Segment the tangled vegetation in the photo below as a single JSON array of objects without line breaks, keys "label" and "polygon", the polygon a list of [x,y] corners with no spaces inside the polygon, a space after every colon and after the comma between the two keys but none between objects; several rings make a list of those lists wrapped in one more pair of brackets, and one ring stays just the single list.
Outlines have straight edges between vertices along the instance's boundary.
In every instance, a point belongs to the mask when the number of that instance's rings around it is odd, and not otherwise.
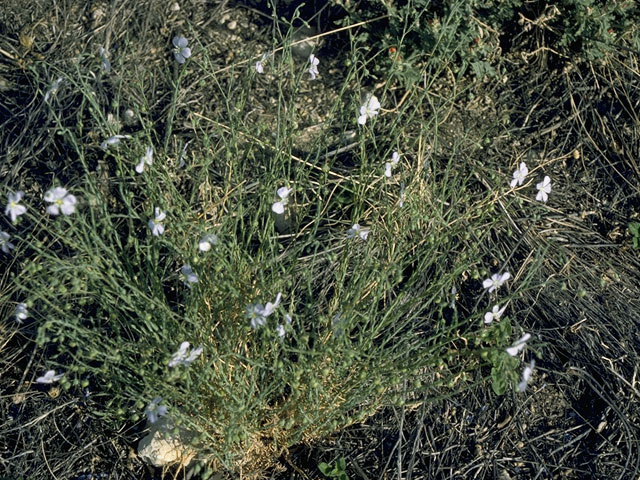
[{"label": "tangled vegetation", "polygon": [[[319,445],[341,434],[358,438],[358,425],[378,425],[384,412],[399,411],[416,422],[415,443],[429,414],[434,434],[448,422],[448,402],[460,402],[474,412],[471,422],[496,423],[505,401],[514,406],[552,390],[556,405],[572,405],[584,424],[584,450],[565,466],[566,452],[543,445],[552,462],[499,467],[515,476],[565,468],[580,476],[590,463],[592,477],[621,478],[638,468],[634,372],[638,349],[637,244],[638,169],[637,58],[630,54],[638,45],[634,3],[567,0],[549,8],[535,2],[370,2],[331,2],[326,5],[275,5],[264,11],[243,5],[149,2],[145,14],[112,5],[57,4],[53,20],[26,25],[21,11],[3,11],[0,22],[10,41],[2,50],[3,130],[2,193],[7,199],[0,235],[4,272],[0,294],[5,343],[6,407],[0,432],[13,453],[2,463],[15,478],[82,478],[112,469],[140,470],[140,464],[83,466],[81,453],[69,458],[61,445],[47,459],[44,439],[29,431],[73,405],[86,428],[68,425],[78,440],[117,436],[119,445],[135,446],[153,425],[163,424],[168,438],[180,438],[183,460],[170,474],[209,478],[215,471],[256,477],[277,466],[300,444]],[[400,439],[389,455],[397,455],[398,475],[451,478],[453,474],[429,462],[414,443],[412,454],[403,456]],[[361,464],[340,454],[326,459],[322,472],[389,468],[377,458]],[[613,433],[613,425],[623,426],[624,443],[605,437],[606,461],[593,462],[587,443]],[[629,399],[628,409],[614,406],[618,395]],[[541,430],[528,448],[547,437]],[[596,403],[581,406],[597,390]],[[33,4],[34,19],[46,11]],[[497,471],[485,462],[484,475]]]}]

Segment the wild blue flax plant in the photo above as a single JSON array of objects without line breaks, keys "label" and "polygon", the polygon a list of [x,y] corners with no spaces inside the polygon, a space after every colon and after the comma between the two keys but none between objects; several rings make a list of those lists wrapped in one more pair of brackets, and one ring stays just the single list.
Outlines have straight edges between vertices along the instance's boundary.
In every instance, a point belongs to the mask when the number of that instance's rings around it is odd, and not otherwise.
[{"label": "wild blue flax plant", "polygon": [[[108,137],[99,148],[54,115],[61,140],[73,155],[79,173],[64,187],[57,181],[43,196],[8,192],[7,217],[20,220],[9,237],[0,237],[3,253],[15,257],[15,315],[45,353],[47,373],[36,382],[57,383],[74,393],[90,388],[96,414],[115,429],[130,421],[142,428],[162,416],[174,427],[191,431],[199,462],[214,468],[249,469],[266,465],[280,452],[300,440],[317,439],[370,416],[385,405],[412,405],[489,380],[500,382],[499,392],[517,384],[519,359],[530,335],[513,344],[510,320],[497,305],[488,314],[480,306],[474,312],[449,297],[452,290],[480,300],[506,290],[506,303],[518,289],[507,272],[491,275],[482,285],[478,280],[485,271],[479,245],[500,222],[492,213],[486,193],[474,187],[472,169],[455,158],[424,158],[417,147],[432,136],[438,118],[417,120],[414,108],[427,99],[420,90],[400,109],[384,111],[393,96],[388,84],[362,97],[345,87],[332,106],[318,101],[314,108],[324,111],[326,125],[338,125],[344,132],[357,126],[358,149],[348,150],[348,159],[328,155],[330,136],[325,134],[302,158],[290,148],[301,89],[321,82],[315,56],[307,64],[294,60],[286,48],[268,57],[270,71],[289,73],[278,80],[275,127],[243,120],[252,105],[229,97],[254,98],[265,65],[247,60],[241,76],[212,71],[205,52],[192,55],[183,36],[172,39],[174,62],[215,80],[224,107],[217,118],[202,119],[189,149],[173,149],[167,136],[182,135],[176,127],[158,131],[150,127]],[[65,88],[76,90],[89,117],[98,111],[90,91],[91,75],[63,78]],[[345,85],[354,85],[369,60],[363,58],[346,72]],[[275,216],[287,213],[290,224],[288,233],[277,233]],[[108,179],[94,175],[95,161],[109,162]],[[101,115],[92,117],[99,131],[110,132]],[[527,386],[533,367],[531,363],[518,387]],[[390,172],[400,161],[395,149],[402,150],[403,168]],[[188,75],[178,75],[177,92]]]}]

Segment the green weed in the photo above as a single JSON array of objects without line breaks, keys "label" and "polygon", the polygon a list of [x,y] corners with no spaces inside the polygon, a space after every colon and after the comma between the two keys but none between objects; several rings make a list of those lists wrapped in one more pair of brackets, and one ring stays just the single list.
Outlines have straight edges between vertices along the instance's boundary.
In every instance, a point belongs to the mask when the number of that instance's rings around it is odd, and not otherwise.
[{"label": "green weed", "polygon": [[340,480],[349,480],[346,471],[346,463],[344,458],[339,458],[333,466],[325,462],[321,462],[318,467],[322,474],[329,478]]}]

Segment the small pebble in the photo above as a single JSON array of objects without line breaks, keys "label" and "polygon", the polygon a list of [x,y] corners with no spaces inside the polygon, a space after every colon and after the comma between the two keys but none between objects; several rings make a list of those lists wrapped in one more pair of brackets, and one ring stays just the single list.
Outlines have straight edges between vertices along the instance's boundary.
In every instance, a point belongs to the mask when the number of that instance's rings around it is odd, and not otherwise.
[{"label": "small pebble", "polygon": [[124,111],[123,115],[124,123],[127,125],[134,125],[137,121],[136,115],[134,111],[132,109],[128,109]]},{"label": "small pebble", "polygon": [[315,29],[303,27],[296,30],[293,36],[294,43],[291,48],[292,54],[301,59],[307,60],[310,54],[320,48],[320,39],[315,37],[317,33]]},{"label": "small pebble", "polygon": [[96,22],[100,21],[104,16],[104,11],[99,7],[92,11],[92,20],[94,20]]},{"label": "small pebble", "polygon": [[227,24],[227,27],[231,30],[235,30],[237,27],[237,23],[234,19]]},{"label": "small pebble", "polygon": [[170,9],[172,12],[176,12],[180,10],[180,6],[178,2],[174,2],[171,6]]}]

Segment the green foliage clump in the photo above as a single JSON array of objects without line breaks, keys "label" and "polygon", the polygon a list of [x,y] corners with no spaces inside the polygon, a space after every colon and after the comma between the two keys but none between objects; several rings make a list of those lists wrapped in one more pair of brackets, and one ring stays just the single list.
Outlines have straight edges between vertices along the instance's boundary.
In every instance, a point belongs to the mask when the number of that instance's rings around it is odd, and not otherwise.
[{"label": "green foliage clump", "polygon": [[556,2],[525,2],[521,0],[455,1],[409,0],[401,1],[375,0],[362,9],[364,2],[345,2],[334,0],[334,4],[342,7],[346,13],[345,23],[366,22],[358,31],[358,36],[376,50],[387,52],[386,59],[378,62],[380,71],[384,71],[391,64],[401,65],[403,77],[415,78],[421,65],[441,62],[453,65],[454,70],[460,73],[471,71],[476,77],[496,76],[500,69],[500,60],[505,50],[517,46],[522,50],[538,49],[542,46],[544,50],[573,58],[577,55],[589,60],[600,58],[618,46],[636,48],[640,39],[636,21],[640,13],[637,3],[632,1],[614,2],[599,0],[563,0]]},{"label": "green foliage clump", "polygon": [[[496,393],[504,392],[517,366],[515,360],[503,361],[511,332],[507,318],[488,326],[482,323],[482,309],[456,302],[456,286],[472,298],[481,294],[480,280],[486,272],[481,246],[501,223],[494,213],[494,202],[478,184],[474,166],[451,157],[423,156],[422,144],[437,128],[438,114],[427,120],[417,117],[415,105],[427,104],[428,91],[417,91],[406,104],[385,118],[372,116],[363,127],[356,124],[361,99],[345,88],[332,105],[322,105],[326,125],[340,125],[340,134],[357,127],[357,142],[340,155],[329,154],[329,135],[322,135],[301,158],[293,149],[303,82],[300,67],[285,53],[281,60],[271,59],[279,73],[276,126],[247,120],[255,73],[252,69],[228,78],[217,77],[205,55],[198,65],[196,55],[185,64],[216,80],[224,107],[218,118],[193,117],[193,141],[186,156],[176,119],[184,69],[172,77],[174,92],[166,122],[141,121],[139,129],[117,143],[99,142],[120,132],[104,119],[93,89],[93,78],[79,68],[75,76],[64,76],[65,87],[76,94],[77,120],[69,122],[50,110],[61,151],[67,152],[73,173],[63,170],[50,186],[63,186],[78,198],[77,210],[70,215],[48,216],[34,198],[29,199],[16,251],[15,296],[26,302],[37,330],[36,341],[50,364],[65,373],[60,384],[67,390],[91,389],[96,415],[117,429],[127,422],[142,422],[151,405],[168,417],[176,432],[188,430],[199,459],[210,468],[252,469],[298,441],[318,438],[365,419],[384,406],[421,402],[432,395],[448,395],[493,377]],[[174,362],[183,341],[202,348],[202,354],[188,362]],[[271,211],[279,187],[291,188],[283,217]],[[390,179],[384,175],[384,164],[397,149],[405,156]],[[139,173],[135,168],[151,145],[155,156]],[[346,85],[357,80],[361,67],[355,61],[346,75]],[[384,106],[392,103],[393,93],[386,87],[377,92]],[[370,234],[349,238],[348,231],[357,222]],[[197,248],[204,235],[217,236],[210,249]],[[137,110],[144,113],[146,101],[142,92]],[[165,231],[154,228],[161,221]]]},{"label": "green foliage clump", "polygon": [[327,477],[332,479],[341,480],[349,480],[346,471],[346,462],[344,458],[339,458],[333,466],[325,462],[321,462],[318,466],[319,470]]}]

